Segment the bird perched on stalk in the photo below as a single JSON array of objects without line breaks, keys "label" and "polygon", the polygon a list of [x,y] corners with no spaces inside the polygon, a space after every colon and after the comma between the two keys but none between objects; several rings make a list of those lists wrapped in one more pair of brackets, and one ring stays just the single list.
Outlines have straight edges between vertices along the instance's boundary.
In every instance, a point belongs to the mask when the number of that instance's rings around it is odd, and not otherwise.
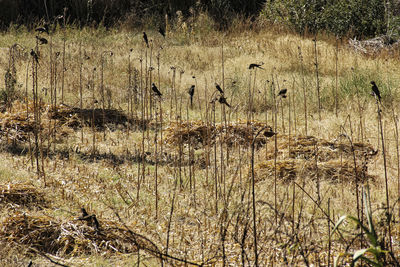
[{"label": "bird perched on stalk", "polygon": [[220,86],[219,84],[215,83],[216,88],[223,96],[224,92]]},{"label": "bird perched on stalk", "polygon": [[45,33],[49,34],[49,26],[46,22],[42,27],[39,27],[34,30],[40,33]]},{"label": "bird perched on stalk", "polygon": [[162,94],[153,82],[152,84],[152,90],[157,96],[161,97],[162,95]]},{"label": "bird perched on stalk", "polygon": [[262,69],[264,68],[260,67],[264,64],[263,63],[261,64],[251,63],[253,64],[250,64],[248,68],[251,69],[257,68]]},{"label": "bird perched on stalk", "polygon": [[47,44],[48,43],[47,39],[39,36],[36,36],[36,38],[39,42],[41,45]]},{"label": "bird perched on stalk", "polygon": [[143,33],[143,38],[146,44],[147,48],[149,48],[148,38],[146,33],[144,31]]},{"label": "bird perched on stalk", "polygon": [[288,97],[286,95],[287,91],[286,87],[285,89],[280,90],[278,94],[278,96],[282,96],[280,97],[285,98]]},{"label": "bird perched on stalk", "polygon": [[265,131],[264,131],[263,135],[266,137],[273,137],[276,133],[271,130],[267,130]]},{"label": "bird perched on stalk", "polygon": [[229,107],[231,107],[227,102],[226,98],[224,96],[220,96],[219,101],[218,99],[219,103],[227,105]]},{"label": "bird perched on stalk", "polygon": [[188,94],[189,92],[190,98],[190,104],[192,108],[193,102],[193,98],[195,89],[195,85],[192,85],[189,89]]},{"label": "bird perched on stalk", "polygon": [[371,82],[373,94],[378,98],[379,102],[381,102],[381,95],[379,90],[375,82],[376,81],[371,81],[370,84]]},{"label": "bird perched on stalk", "polygon": [[158,30],[161,35],[165,38],[166,36],[164,28],[161,26],[159,26],[159,30]]},{"label": "bird perched on stalk", "polygon": [[38,64],[39,64],[38,60],[39,58],[36,52],[32,49],[31,50],[30,54],[36,62]]}]

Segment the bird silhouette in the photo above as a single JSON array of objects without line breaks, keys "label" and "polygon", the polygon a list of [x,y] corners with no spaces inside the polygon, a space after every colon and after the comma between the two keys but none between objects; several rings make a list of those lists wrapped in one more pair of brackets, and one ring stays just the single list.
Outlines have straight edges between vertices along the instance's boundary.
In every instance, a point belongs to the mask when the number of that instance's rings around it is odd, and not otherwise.
[{"label": "bird silhouette", "polygon": [[216,88],[223,96],[224,92],[220,86],[218,85],[220,84],[215,83]]},{"label": "bird silhouette", "polygon": [[271,137],[275,135],[276,133],[271,130],[266,130],[268,131],[264,131],[264,133],[263,133],[265,137]]},{"label": "bird silhouette", "polygon": [[48,43],[47,39],[44,38],[39,36],[36,36],[36,38],[39,42],[41,45],[47,44]]},{"label": "bird silhouette", "polygon": [[81,218],[83,218],[89,215],[85,209],[86,208],[81,208],[82,216]]},{"label": "bird silhouette", "polygon": [[219,103],[227,105],[229,107],[231,107],[227,102],[226,98],[224,96],[220,96],[219,101],[218,99]]},{"label": "bird silhouette", "polygon": [[152,84],[152,90],[157,96],[161,97],[162,95],[162,94],[153,82]]},{"label": "bird silhouette", "polygon": [[47,23],[46,23],[41,27],[39,27],[34,30],[38,32],[41,33],[45,33],[49,34],[49,27]]},{"label": "bird silhouette", "polygon": [[32,49],[31,50],[30,54],[36,62],[38,64],[39,64],[38,59],[39,61],[39,58],[36,52]]},{"label": "bird silhouette", "polygon": [[193,98],[195,89],[195,85],[192,85],[189,89],[188,94],[189,92],[190,98],[191,108],[193,104]]},{"label": "bird silhouette", "polygon": [[149,48],[148,38],[146,33],[144,31],[143,33],[143,38],[146,44],[147,48]]},{"label": "bird silhouette", "polygon": [[95,214],[89,215],[85,209],[83,208],[81,208],[82,216],[77,218],[79,219],[77,220],[82,220],[87,222],[87,224],[93,227],[93,225],[96,230],[100,230],[100,225],[97,219]]},{"label": "bird silhouette", "polygon": [[259,64],[253,63],[251,64],[250,64],[248,68],[251,69],[257,68],[262,69],[264,68],[260,67],[264,64]]},{"label": "bird silhouette", "polygon": [[278,96],[281,96],[282,98],[286,98],[287,89],[286,88],[281,90],[280,90],[278,94]]},{"label": "bird silhouette", "polygon": [[159,30],[158,30],[161,35],[165,38],[166,36],[164,28],[161,26],[159,26]]},{"label": "bird silhouette", "polygon": [[375,82],[373,81],[369,82],[371,83],[372,87],[373,94],[378,98],[379,102],[381,102],[381,95],[379,90]]}]

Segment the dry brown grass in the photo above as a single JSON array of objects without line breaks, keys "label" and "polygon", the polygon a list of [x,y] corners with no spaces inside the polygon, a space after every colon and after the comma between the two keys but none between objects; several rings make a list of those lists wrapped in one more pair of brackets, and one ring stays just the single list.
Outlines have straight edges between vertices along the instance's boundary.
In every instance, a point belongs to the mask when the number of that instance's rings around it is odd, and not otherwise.
[{"label": "dry brown grass", "polygon": [[[147,30],[153,48],[150,61],[150,50],[145,51],[140,32],[67,29],[65,88],[65,106],[57,106],[56,112],[50,104],[50,95],[40,88],[50,88],[49,46],[40,47],[39,95],[42,99],[41,119],[44,173],[37,174],[28,147],[27,137],[33,126],[32,106],[28,104],[28,116],[24,100],[15,103],[10,111],[0,113],[1,146],[0,163],[0,187],[6,208],[1,213],[1,237],[0,262],[9,265],[25,264],[28,258],[39,264],[49,264],[48,257],[68,265],[114,266],[133,265],[159,266],[160,251],[165,254],[168,240],[168,255],[176,258],[163,261],[168,266],[184,265],[181,260],[211,265],[252,265],[254,260],[250,180],[251,142],[255,141],[255,187],[258,246],[260,266],[279,265],[326,265],[328,261],[328,231],[341,214],[362,214],[356,203],[356,192],[360,195],[362,186],[370,186],[373,215],[380,237],[386,234],[385,200],[382,153],[376,123],[376,108],[367,81],[378,78],[384,95],[383,120],[388,164],[390,196],[394,218],[392,224],[393,252],[399,254],[400,227],[398,221],[397,163],[391,107],[397,115],[399,111],[390,98],[398,99],[399,60],[387,54],[370,57],[355,53],[343,43],[339,48],[340,107],[338,117],[334,115],[332,88],[335,76],[335,56],[334,41],[328,37],[319,42],[322,107],[321,121],[316,117],[313,42],[309,39],[273,30],[233,32],[227,35],[190,25],[169,33],[166,41],[155,32]],[[0,77],[4,77],[4,70],[8,65],[8,47],[17,42],[27,48],[16,61],[19,89],[24,95],[26,72],[28,68],[28,92],[32,91],[31,68],[27,66],[29,60],[28,47],[34,47],[34,35],[27,32],[1,33],[0,44]],[[332,235],[329,263],[347,248],[353,251],[366,245],[359,239],[350,244],[349,239],[355,231],[349,225],[343,233],[344,238],[337,234]],[[302,48],[309,105],[308,120],[308,136],[304,136],[303,97],[301,91],[301,66],[298,56],[298,45]],[[272,80],[277,88],[287,88],[290,101],[290,120],[288,99],[279,102],[276,127],[273,113]],[[101,52],[113,50],[113,56],[106,58],[104,71],[105,109],[103,114],[100,81],[100,64]],[[232,108],[222,108],[217,100],[214,111],[212,102],[216,95],[214,82],[224,85],[225,95]],[[92,226],[78,219],[82,207],[95,214],[101,225],[100,233]],[[130,52],[132,66],[131,93],[137,94],[138,103],[128,103],[128,56]],[[247,122],[249,91],[254,91],[253,121]],[[82,61],[83,110],[79,110],[79,68]],[[257,70],[254,90],[254,72],[248,70],[248,64],[263,61],[265,70]],[[161,99],[150,97],[150,86],[153,81],[164,95]],[[61,32],[53,34],[53,52],[62,49]],[[192,84],[196,85],[193,108],[189,108],[189,97],[187,90]],[[224,45],[224,82],[221,73],[221,41]],[[265,131],[277,132],[275,155],[275,137],[265,137]],[[60,62],[57,62],[57,80],[61,77]],[[49,137],[55,128],[58,135],[56,140]],[[91,59],[79,58],[80,43],[83,54]],[[26,210],[31,207],[44,207],[34,212]],[[92,89],[99,103],[93,105]],[[94,113],[96,127],[90,128]],[[159,52],[160,70],[155,62]],[[262,133],[254,140],[255,134],[265,127]],[[175,81],[171,65],[176,68]],[[47,200],[45,208],[40,197]],[[150,66],[155,69],[145,72]]]}]

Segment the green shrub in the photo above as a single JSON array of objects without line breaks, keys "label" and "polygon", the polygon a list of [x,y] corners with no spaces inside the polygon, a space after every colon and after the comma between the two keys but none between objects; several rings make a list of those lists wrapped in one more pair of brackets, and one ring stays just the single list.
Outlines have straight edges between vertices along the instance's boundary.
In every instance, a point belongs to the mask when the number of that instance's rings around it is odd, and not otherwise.
[{"label": "green shrub", "polygon": [[319,1],[315,0],[269,0],[266,4],[262,14],[270,21],[283,23],[291,27],[296,31],[302,34],[307,33],[315,33],[319,31],[326,31],[334,34],[337,36],[342,36],[347,34],[361,38],[374,36],[386,33],[386,27],[387,25],[384,1],[378,0],[323,0]]}]

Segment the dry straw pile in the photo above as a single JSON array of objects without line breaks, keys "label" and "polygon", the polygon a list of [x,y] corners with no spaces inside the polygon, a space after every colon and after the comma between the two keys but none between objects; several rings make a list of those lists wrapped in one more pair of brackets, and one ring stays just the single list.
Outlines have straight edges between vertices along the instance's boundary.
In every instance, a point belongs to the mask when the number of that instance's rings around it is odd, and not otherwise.
[{"label": "dry straw pile", "polygon": [[[29,246],[41,252],[55,255],[66,256],[86,255],[93,253],[132,253],[137,251],[137,245],[135,241],[141,237],[134,236],[127,230],[122,229],[122,227],[112,222],[105,221],[101,221],[101,228],[98,230],[91,226],[80,220],[74,220],[62,222],[47,216],[36,216],[17,212],[6,219],[1,223],[0,236],[1,240]],[[145,244],[144,240],[141,244]]]},{"label": "dry straw pile", "polygon": [[[365,181],[374,177],[368,174],[368,162],[378,154],[371,145],[359,143],[350,143],[348,139],[344,136],[332,141],[329,141],[311,136],[293,136],[281,135],[277,134],[276,173],[278,178],[286,182],[291,181],[297,177],[310,177],[314,179],[326,180],[332,182],[348,182]],[[264,180],[269,177],[274,177],[275,173],[275,151],[275,146],[272,141],[266,148],[260,151],[260,155],[266,154],[266,160],[261,162],[255,167],[258,181]]]},{"label": "dry straw pile", "polygon": [[165,129],[166,137],[166,142],[173,145],[178,145],[182,143],[186,144],[190,144],[196,148],[200,148],[205,146],[214,144],[217,139],[223,143],[229,145],[237,144],[238,145],[251,144],[254,138],[259,131],[263,131],[255,140],[255,145],[260,146],[266,143],[268,139],[267,138],[274,135],[272,128],[263,122],[243,122],[229,123],[225,124],[223,123],[213,124],[200,121],[187,121],[185,122],[171,122],[169,126]]}]

